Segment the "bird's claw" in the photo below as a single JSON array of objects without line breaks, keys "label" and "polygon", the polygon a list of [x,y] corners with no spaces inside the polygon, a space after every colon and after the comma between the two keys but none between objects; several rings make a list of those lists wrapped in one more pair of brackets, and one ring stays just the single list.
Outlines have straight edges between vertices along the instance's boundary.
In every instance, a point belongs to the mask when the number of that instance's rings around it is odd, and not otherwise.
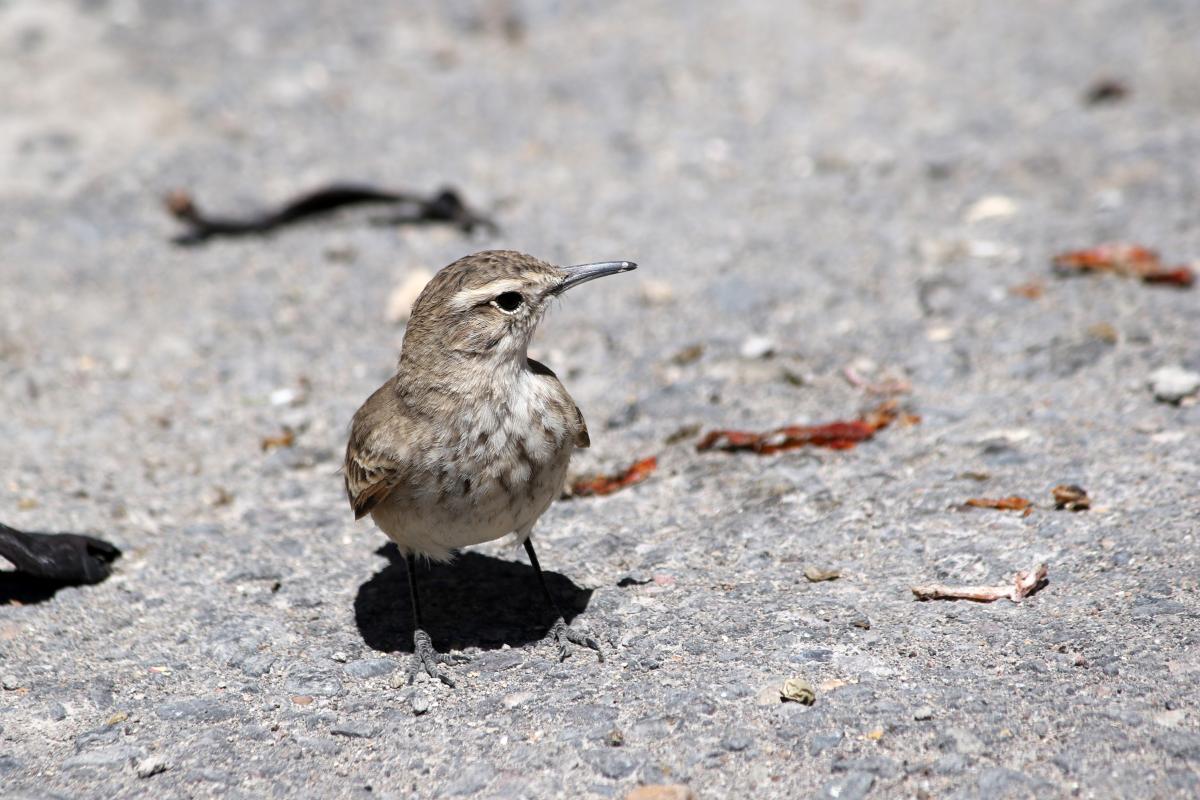
[{"label": "bird's claw", "polygon": [[560,662],[565,660],[570,654],[567,644],[569,643],[588,648],[596,652],[599,661],[604,662],[604,656],[597,642],[592,638],[569,627],[561,616],[559,617],[551,628],[551,635],[558,649]]},{"label": "bird's claw", "polygon": [[414,632],[414,661],[410,669],[408,682],[411,686],[415,680],[417,673],[423,669],[427,675],[440,681],[451,689],[456,685],[453,679],[438,669],[438,664],[454,665],[470,662],[470,658],[461,654],[443,654],[434,650],[430,637],[425,631],[419,629]]}]

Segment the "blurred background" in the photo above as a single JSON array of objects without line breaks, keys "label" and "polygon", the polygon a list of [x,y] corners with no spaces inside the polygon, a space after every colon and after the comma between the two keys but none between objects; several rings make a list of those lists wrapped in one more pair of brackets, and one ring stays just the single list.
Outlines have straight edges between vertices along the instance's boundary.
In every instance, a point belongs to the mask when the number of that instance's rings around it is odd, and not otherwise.
[{"label": "blurred background", "polygon": [[[1140,720],[1170,710],[1200,673],[1192,633],[1129,625],[1141,597],[1174,621],[1196,618],[1197,405],[1156,402],[1146,383],[1161,366],[1200,370],[1195,293],[1108,276],[1055,277],[1054,255],[1108,241],[1141,242],[1180,264],[1199,258],[1200,16],[1193,0],[1018,0],[814,0],[766,3],[459,1],[445,3],[9,0],[0,3],[0,519],[16,527],[102,534],[127,552],[109,583],[0,612],[0,648],[26,698],[3,692],[0,720],[19,787],[43,770],[53,785],[114,796],[147,785],[121,769],[72,772],[79,736],[122,710],[141,719],[140,739],[102,747],[156,747],[196,792],[288,793],[306,784],[348,794],[373,780],[390,791],[607,795],[681,776],[715,794],[815,792],[854,773],[861,789],[938,792],[968,779],[984,797],[1042,788],[1167,796],[1196,787],[1196,711],[1121,751],[1130,723],[1073,716],[1058,665],[1027,695],[1012,697],[1013,672],[1060,645],[1100,666],[1164,647],[1124,688]],[[658,452],[659,474],[612,500],[562,504],[545,517],[543,564],[596,591],[584,617],[624,664],[657,663],[590,679],[580,658],[559,669],[541,650],[480,680],[479,693],[538,696],[484,709],[470,690],[441,700],[440,716],[478,757],[468,781],[442,727],[414,750],[406,717],[380,717],[396,690],[346,677],[328,653],[377,659],[354,625],[354,596],[380,563],[380,534],[351,524],[337,473],[347,424],[357,405],[392,372],[410,300],[430,274],[461,255],[499,246],[563,263],[629,258],[640,270],[570,296],[548,318],[531,354],[556,369],[588,418],[593,444],[576,471],[607,471]],[[181,189],[212,215],[254,214],[329,183],[345,181],[429,195],[449,186],[500,230],[379,223],[379,209],[355,208],[271,233],[183,246],[163,197]],[[763,458],[695,454],[699,432],[851,418],[875,401],[870,384],[901,386],[922,423],[856,452]],[[907,582],[942,576],[977,582],[1007,576],[1034,556],[1051,559],[1051,580],[1074,588],[1040,619],[942,616],[910,603]],[[793,670],[813,635],[826,651],[807,668],[893,699],[850,698],[806,722],[753,704],[760,683]],[[963,517],[945,509],[974,493],[1039,495],[1063,480],[1084,483],[1102,509],[1088,515]],[[944,770],[835,769],[811,737],[847,730],[847,743],[886,721],[893,763],[961,757]],[[812,557],[848,570],[828,601],[872,616],[873,632],[812,612],[815,591],[795,586],[796,563]],[[304,732],[280,747],[304,754],[311,769],[242,774],[243,759],[277,752],[245,731],[275,724]],[[628,727],[671,706],[681,722],[631,738],[616,763],[591,728]],[[912,704],[932,705],[988,742],[988,751],[913,726]],[[517,743],[543,730],[564,734],[535,756],[496,736],[454,728],[497,713]],[[388,733],[351,741],[296,713],[370,719]],[[690,589],[636,600],[616,580],[664,573]],[[1050,715],[1040,748],[1000,735],[1014,719]],[[234,703],[228,717],[160,710],[181,695]],[[1115,677],[1096,668],[1081,679],[1098,704]],[[329,673],[340,683],[325,694],[295,676]],[[793,748],[815,759],[812,771],[788,766]],[[587,679],[598,694],[583,703],[569,687]],[[1129,767],[1116,779],[1106,770],[1118,752]],[[288,696],[318,697],[313,709],[295,709]],[[993,670],[993,652],[1021,653]],[[725,746],[729,730],[754,744]],[[577,720],[572,708],[608,708]]]}]

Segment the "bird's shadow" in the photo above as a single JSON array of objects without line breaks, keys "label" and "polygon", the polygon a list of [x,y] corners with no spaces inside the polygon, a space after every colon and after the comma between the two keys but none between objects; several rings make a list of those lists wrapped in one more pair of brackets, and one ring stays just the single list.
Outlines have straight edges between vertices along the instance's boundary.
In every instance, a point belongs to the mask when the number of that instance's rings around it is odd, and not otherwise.
[{"label": "bird's shadow", "polygon": [[[475,552],[466,552],[448,564],[432,562],[419,565],[417,579],[424,626],[438,650],[460,650],[472,647],[495,650],[506,644],[516,647],[544,639],[554,621],[554,612],[546,606],[533,568],[525,563],[504,560]],[[354,606],[356,623],[366,645],[380,652],[412,652],[414,631],[406,565],[395,545],[389,543],[376,551],[390,563],[359,587]],[[581,588],[561,574],[543,570],[544,580],[568,623],[586,608],[593,590]]]}]

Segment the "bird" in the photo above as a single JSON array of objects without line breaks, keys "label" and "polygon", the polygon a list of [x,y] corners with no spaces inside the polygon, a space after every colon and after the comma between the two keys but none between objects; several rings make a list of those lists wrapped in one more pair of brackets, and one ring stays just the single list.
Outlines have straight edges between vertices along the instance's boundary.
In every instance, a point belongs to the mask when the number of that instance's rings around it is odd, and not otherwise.
[{"label": "bird", "polygon": [[596,641],[568,626],[546,583],[530,536],[535,523],[562,491],[572,451],[591,445],[584,416],[553,371],[526,353],[548,305],[566,291],[594,279],[636,269],[636,263],[617,260],[560,267],[514,250],[488,250],[465,256],[438,271],[414,301],[395,373],[363,403],[352,418],[343,469],[346,493],[356,521],[370,514],[376,526],[396,545],[406,564],[414,629],[410,684],[421,671],[453,688],[455,681],[438,667],[466,662],[466,656],[437,653],[423,625],[418,587],[418,561],[450,562],[458,549],[513,535],[524,547],[554,621],[548,633],[564,660],[572,643],[604,655]]}]

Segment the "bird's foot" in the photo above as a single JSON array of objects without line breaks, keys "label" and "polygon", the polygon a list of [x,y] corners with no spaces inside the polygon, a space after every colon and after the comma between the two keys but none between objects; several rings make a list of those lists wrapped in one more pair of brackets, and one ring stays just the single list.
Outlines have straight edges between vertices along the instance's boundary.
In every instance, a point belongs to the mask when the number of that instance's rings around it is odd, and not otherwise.
[{"label": "bird's foot", "polygon": [[469,662],[470,658],[460,654],[442,654],[434,650],[430,637],[425,631],[418,629],[414,633],[414,660],[409,673],[408,683],[411,685],[415,680],[417,673],[422,670],[431,677],[439,680],[450,688],[455,688],[455,681],[438,669],[438,664],[457,664]]},{"label": "bird's foot", "polygon": [[564,660],[569,656],[568,643],[588,648],[596,652],[599,661],[604,662],[604,656],[597,642],[590,637],[568,626],[562,617],[559,617],[551,628],[550,634],[557,646],[560,660]]}]

